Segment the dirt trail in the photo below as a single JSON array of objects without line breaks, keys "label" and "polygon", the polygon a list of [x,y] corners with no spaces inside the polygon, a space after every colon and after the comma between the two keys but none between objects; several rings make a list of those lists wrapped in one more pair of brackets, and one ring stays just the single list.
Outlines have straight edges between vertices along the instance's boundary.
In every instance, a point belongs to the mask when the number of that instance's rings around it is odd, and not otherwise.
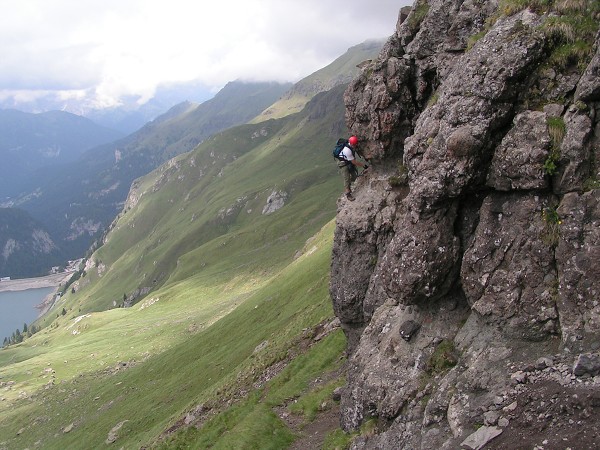
[{"label": "dirt trail", "polygon": [[327,435],[340,427],[340,412],[339,405],[335,403],[335,406],[323,412],[319,413],[314,421],[302,427],[296,428],[288,422],[288,426],[294,430],[300,437],[296,440],[288,450],[296,450],[321,449]]}]

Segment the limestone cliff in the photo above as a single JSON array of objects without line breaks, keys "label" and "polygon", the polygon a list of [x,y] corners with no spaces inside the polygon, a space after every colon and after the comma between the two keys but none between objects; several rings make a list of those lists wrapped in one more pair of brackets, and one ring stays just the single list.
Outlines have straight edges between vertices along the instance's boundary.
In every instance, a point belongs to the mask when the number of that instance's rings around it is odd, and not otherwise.
[{"label": "limestone cliff", "polygon": [[331,296],[349,342],[348,384],[342,396],[342,427],[353,431],[372,418],[376,423],[376,434],[356,440],[353,448],[514,448],[518,446],[552,448],[592,448],[600,444],[600,263],[600,84],[599,2],[581,0],[539,1],[418,0],[399,24],[376,60],[365,66],[346,91],[347,124],[372,162],[371,169],[355,185],[356,202],[340,200],[332,261]]}]

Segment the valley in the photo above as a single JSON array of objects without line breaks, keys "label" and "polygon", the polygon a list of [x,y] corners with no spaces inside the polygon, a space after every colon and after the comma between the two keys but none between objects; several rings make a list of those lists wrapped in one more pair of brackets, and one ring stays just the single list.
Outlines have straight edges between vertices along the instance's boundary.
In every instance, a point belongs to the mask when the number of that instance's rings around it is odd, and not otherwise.
[{"label": "valley", "polygon": [[[288,446],[316,416],[337,406],[328,399],[343,382],[345,338],[334,316],[328,290],[331,247],[341,181],[328,147],[345,133],[343,95],[346,85],[333,82],[325,89],[305,93],[304,106],[289,114],[231,127],[216,133],[179,154],[170,155],[165,163],[134,179],[117,215],[96,244],[88,251],[81,267],[62,288],[64,293],[35,324],[42,329],[18,344],[0,350],[0,447],[77,448],[83,442],[94,447],[112,444],[125,448],[175,448],[183,445],[237,447],[249,439],[254,447]],[[183,123],[174,115],[160,123],[166,135]],[[355,72],[346,59],[336,62]],[[189,108],[179,112],[189,119]],[[293,427],[281,417],[293,419]]]},{"label": "valley", "polygon": [[[274,86],[250,87],[268,106],[200,137],[203,128],[238,110],[237,95],[225,95],[216,110],[209,103],[201,114],[187,102],[117,144],[105,146],[64,178],[69,181],[44,197],[69,201],[60,205],[45,204],[41,195],[30,204],[63,222],[63,236],[71,236],[72,225],[103,223],[82,261],[48,311],[33,324],[39,331],[0,350],[0,450],[113,448],[155,450],[182,449],[413,449],[598,448],[600,441],[600,271],[597,261],[600,254],[600,78],[600,4],[582,1],[536,1],[467,2],[456,0],[419,0],[400,11],[395,31],[381,47],[370,42],[356,47],[268,103],[262,96]],[[357,136],[360,152],[369,157],[369,169],[352,184],[353,200],[344,196],[340,171],[330,152],[338,137]],[[23,231],[21,240],[53,246],[35,220],[18,211],[5,211],[12,228]],[[11,237],[5,253],[13,255],[18,240]],[[250,88],[233,82],[230,93]],[[82,235],[78,245],[93,238]]]}]

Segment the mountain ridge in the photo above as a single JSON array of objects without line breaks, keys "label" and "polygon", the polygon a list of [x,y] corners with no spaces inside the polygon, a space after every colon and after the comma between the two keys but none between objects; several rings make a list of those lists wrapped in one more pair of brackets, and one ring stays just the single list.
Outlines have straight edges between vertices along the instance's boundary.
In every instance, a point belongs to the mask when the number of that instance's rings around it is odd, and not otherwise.
[{"label": "mountain ridge", "polygon": [[0,110],[0,156],[4,160],[0,170],[0,196],[3,198],[16,195],[24,188],[26,179],[35,175],[35,171],[44,168],[55,166],[73,161],[87,150],[104,143],[110,142],[122,137],[122,133],[96,124],[90,120],[76,115],[60,111],[50,111],[43,113],[33,114],[15,110]]},{"label": "mountain ridge", "polygon": [[358,65],[366,60],[375,58],[383,46],[384,40],[371,39],[350,48],[331,63],[323,68],[304,78],[298,82],[276,102],[260,114],[253,122],[257,122],[271,118],[277,118],[300,111],[313,96],[321,92],[327,91],[338,85],[349,83],[359,72]]},{"label": "mountain ridge", "polygon": [[[69,259],[75,259],[85,253],[92,243],[120,210],[133,180],[149,172],[175,155],[188,151],[212,133],[253,117],[287,89],[287,85],[267,83],[231,83],[228,88],[200,106],[187,103],[176,107],[162,117],[147,124],[136,132],[117,141],[93,148],[84,153],[77,161],[37,174],[27,194],[11,201],[10,205],[27,210],[33,217],[42,222]],[[226,121],[221,115],[233,107],[232,102],[237,97],[241,103],[237,111],[233,111]]]}]

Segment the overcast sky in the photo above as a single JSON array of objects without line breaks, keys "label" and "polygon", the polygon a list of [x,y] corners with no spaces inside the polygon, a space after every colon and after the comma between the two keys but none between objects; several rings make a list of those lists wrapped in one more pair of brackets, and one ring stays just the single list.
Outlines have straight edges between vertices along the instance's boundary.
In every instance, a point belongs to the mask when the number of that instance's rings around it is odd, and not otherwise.
[{"label": "overcast sky", "polygon": [[229,81],[240,79],[257,81],[270,80],[294,82],[328,64],[350,47],[370,38],[384,38],[393,34],[400,6],[413,3],[409,0],[219,0],[211,2],[192,0],[0,0],[0,100],[10,97],[25,99],[50,94],[67,98],[84,97],[91,99],[96,106],[113,106],[125,95],[140,95],[140,103],[153,96],[157,84],[197,80],[216,90]]}]

